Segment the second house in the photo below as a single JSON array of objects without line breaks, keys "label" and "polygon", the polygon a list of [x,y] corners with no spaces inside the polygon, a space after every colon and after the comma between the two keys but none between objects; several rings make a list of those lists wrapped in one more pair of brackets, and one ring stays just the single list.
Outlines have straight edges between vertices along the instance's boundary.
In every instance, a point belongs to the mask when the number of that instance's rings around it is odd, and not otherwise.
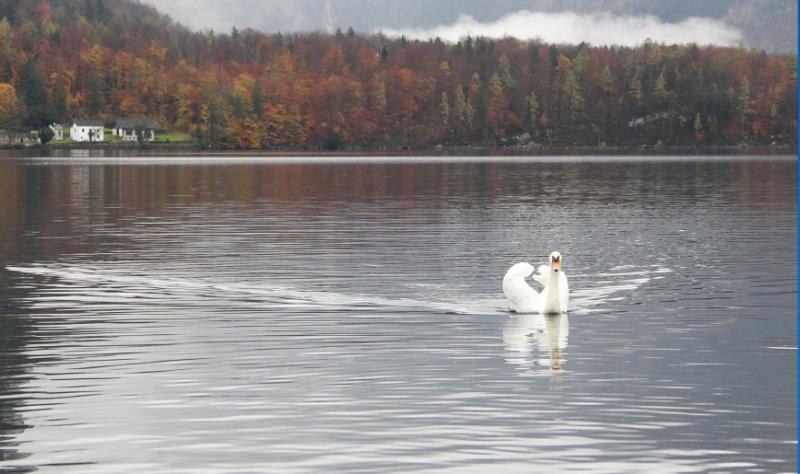
[{"label": "second house", "polygon": [[98,120],[75,120],[70,129],[70,139],[77,142],[100,142],[104,141],[104,125],[102,121]]}]

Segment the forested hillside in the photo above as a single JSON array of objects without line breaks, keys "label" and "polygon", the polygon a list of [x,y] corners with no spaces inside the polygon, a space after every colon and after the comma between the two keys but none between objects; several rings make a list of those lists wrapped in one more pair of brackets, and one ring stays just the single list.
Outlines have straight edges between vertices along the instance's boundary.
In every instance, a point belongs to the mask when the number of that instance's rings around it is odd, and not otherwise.
[{"label": "forested hillside", "polygon": [[41,128],[52,121],[65,123],[76,118],[99,118],[109,122],[117,115],[149,115],[164,128],[190,132],[206,147],[273,148],[389,148],[471,144],[494,145],[537,143],[546,146],[581,145],[682,144],[797,143],[797,57],[736,48],[661,45],[647,42],[635,49],[467,38],[457,44],[411,41],[352,33],[268,35],[250,30],[222,34],[189,31],[147,6],[124,0],[0,0],[0,123],[7,128]]}]

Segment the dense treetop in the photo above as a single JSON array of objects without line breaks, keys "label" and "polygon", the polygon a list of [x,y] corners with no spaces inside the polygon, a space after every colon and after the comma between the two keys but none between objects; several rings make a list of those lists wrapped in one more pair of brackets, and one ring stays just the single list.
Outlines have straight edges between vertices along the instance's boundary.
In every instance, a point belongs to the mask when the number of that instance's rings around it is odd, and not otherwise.
[{"label": "dense treetop", "polygon": [[544,145],[670,143],[680,144],[797,143],[797,57],[729,47],[668,46],[647,41],[637,48],[554,45],[506,39],[465,38],[457,44],[357,35],[353,32],[266,35],[249,29],[225,34],[189,31],[147,6],[124,0],[0,0],[0,121],[4,127],[40,128],[53,121],[66,123],[75,118],[99,118],[109,122],[119,115],[151,116],[164,128],[191,132],[205,146],[252,148],[370,148],[470,144],[510,144],[534,142]]}]

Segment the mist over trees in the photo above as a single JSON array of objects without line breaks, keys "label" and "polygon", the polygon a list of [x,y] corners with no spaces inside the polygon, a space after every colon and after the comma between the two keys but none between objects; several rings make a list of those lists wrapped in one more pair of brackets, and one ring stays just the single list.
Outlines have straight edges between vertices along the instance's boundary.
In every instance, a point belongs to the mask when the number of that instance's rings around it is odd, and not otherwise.
[{"label": "mist over trees", "polygon": [[648,41],[636,48],[546,44],[508,39],[464,38],[456,44],[359,35],[351,30],[327,34],[264,34],[248,29],[227,34],[189,31],[147,6],[124,0],[0,1],[0,126],[11,128],[39,128],[51,122],[64,122],[77,118],[98,118],[110,122],[117,116],[151,116],[163,127],[189,132],[205,147],[337,149],[419,147],[439,145],[505,145],[535,143],[546,146],[575,145],[686,144],[797,143],[797,57],[729,47],[669,46]]}]

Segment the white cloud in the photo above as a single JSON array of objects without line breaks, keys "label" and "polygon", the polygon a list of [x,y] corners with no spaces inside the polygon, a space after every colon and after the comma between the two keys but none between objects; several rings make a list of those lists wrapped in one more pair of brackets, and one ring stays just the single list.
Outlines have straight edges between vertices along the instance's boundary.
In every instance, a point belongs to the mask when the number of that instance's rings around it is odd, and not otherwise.
[{"label": "white cloud", "polygon": [[468,35],[498,38],[510,36],[525,40],[537,38],[550,43],[575,43],[585,42],[595,45],[611,45],[634,46],[640,44],[648,37],[659,43],[689,43],[725,45],[735,45],[742,41],[743,37],[740,31],[717,20],[693,17],[677,23],[665,23],[653,16],[613,16],[607,13],[581,15],[570,12],[554,13],[520,11],[503,17],[493,22],[482,23],[467,15],[462,15],[455,23],[426,29],[414,28],[399,29],[381,28],[376,29],[389,36],[404,36],[417,39],[432,39],[437,37],[453,43]]}]

